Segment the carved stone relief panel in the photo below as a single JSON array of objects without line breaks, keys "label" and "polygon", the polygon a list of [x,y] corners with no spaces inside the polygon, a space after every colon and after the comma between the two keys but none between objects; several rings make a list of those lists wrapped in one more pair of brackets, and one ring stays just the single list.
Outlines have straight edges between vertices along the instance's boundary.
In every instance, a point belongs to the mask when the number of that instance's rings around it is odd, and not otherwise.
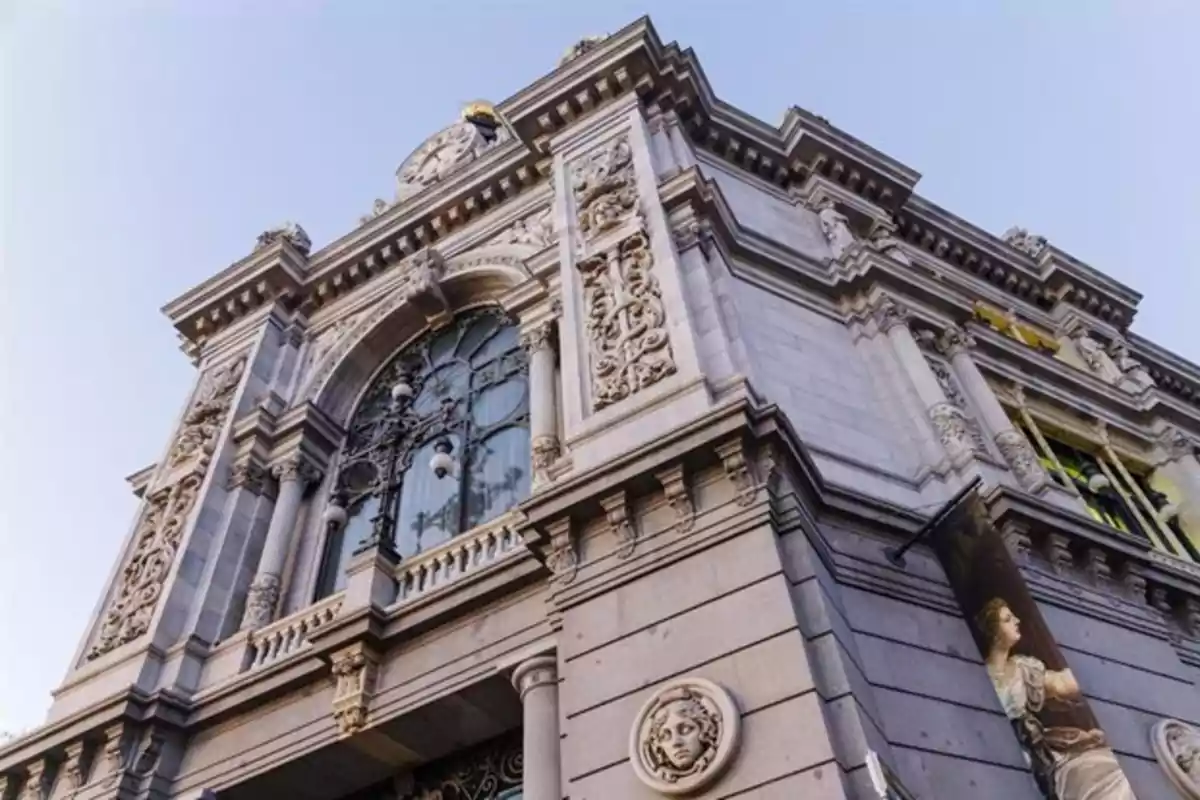
[{"label": "carved stone relief panel", "polygon": [[622,223],[636,213],[637,195],[632,149],[627,135],[622,135],[595,149],[573,163],[571,167],[571,182],[579,225],[585,239],[592,239]]},{"label": "carved stone relief panel", "polygon": [[1172,719],[1164,719],[1155,725],[1151,732],[1151,741],[1153,752],[1161,767],[1184,798],[1192,800],[1200,800],[1200,730],[1189,724]]},{"label": "carved stone relief panel", "polygon": [[646,233],[640,231],[576,265],[582,278],[584,298],[584,319],[594,409],[598,410],[623,400],[675,373],[677,369],[672,350],[660,287],[653,271],[654,261]]},{"label": "carved stone relief panel", "polygon": [[926,356],[926,360],[938,383],[949,402],[962,412],[963,419],[969,434],[972,449],[978,453],[985,454],[989,452],[986,442],[986,437],[966,398],[949,366],[937,358]]},{"label": "carved stone relief panel", "polygon": [[147,633],[169,574],[176,560],[189,516],[195,504],[221,430],[230,414],[232,402],[245,370],[246,358],[241,356],[203,376],[168,455],[156,488],[148,494],[135,530],[130,551],[119,574],[109,604],[101,616],[99,628],[85,658],[92,660]]},{"label": "carved stone relief panel", "polygon": [[735,756],[740,739],[740,713],[731,695],[722,687],[704,678],[686,677],[668,682],[643,705],[634,722],[630,735],[629,750],[630,762],[638,778],[651,789],[664,795],[683,795],[697,792],[719,778]]},{"label": "carved stone relief panel", "polygon": [[548,207],[520,219],[487,242],[488,245],[501,245],[510,244],[531,246],[540,251],[554,244],[557,240],[551,208]]}]

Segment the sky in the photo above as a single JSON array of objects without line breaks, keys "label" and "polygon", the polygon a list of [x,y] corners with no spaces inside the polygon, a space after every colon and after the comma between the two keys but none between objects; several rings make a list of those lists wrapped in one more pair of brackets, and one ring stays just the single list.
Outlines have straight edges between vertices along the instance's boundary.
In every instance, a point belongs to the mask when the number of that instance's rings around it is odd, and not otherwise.
[{"label": "sky", "polygon": [[1200,4],[1192,0],[1035,0],[1002,2],[935,0],[569,2],[234,2],[230,0],[0,0],[0,455],[0,730],[20,731],[40,724],[92,614],[137,509],[124,477],[159,459],[194,375],[160,306],[249,252],[259,231],[288,219],[302,223],[318,248],[350,230],[376,197],[392,197],[395,169],[408,154],[476,97],[499,102],[550,71],[565,48],[585,35],[612,32],[648,12],[663,39],[694,47],[719,97],[774,125],[796,103],[922,173],[918,193],[994,234],[1018,223],[1146,295],[1133,329],[1195,362],[1200,360],[1194,317],[1200,293],[1200,183],[1192,154],[1200,119]]}]

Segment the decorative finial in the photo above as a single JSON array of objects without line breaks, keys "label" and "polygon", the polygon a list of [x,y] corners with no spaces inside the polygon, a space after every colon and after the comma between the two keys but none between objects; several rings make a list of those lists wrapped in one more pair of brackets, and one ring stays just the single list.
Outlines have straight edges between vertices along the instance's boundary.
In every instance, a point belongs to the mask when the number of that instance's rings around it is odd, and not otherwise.
[{"label": "decorative finial", "polygon": [[1005,232],[1002,238],[1009,245],[1033,258],[1038,258],[1047,247],[1049,243],[1045,237],[1029,233],[1026,229],[1019,227],[1012,227]]},{"label": "decorative finial", "polygon": [[299,224],[290,221],[269,229],[259,235],[255,246],[256,250],[270,246],[279,240],[287,240],[293,247],[304,255],[308,255],[311,249],[311,240],[306,232]]}]

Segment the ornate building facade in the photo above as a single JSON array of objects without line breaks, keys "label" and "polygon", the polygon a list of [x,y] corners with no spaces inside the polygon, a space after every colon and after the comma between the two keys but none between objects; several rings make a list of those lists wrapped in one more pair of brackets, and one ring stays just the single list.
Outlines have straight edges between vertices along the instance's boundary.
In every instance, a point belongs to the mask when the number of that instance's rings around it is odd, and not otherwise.
[{"label": "ornate building facade", "polygon": [[[1130,332],[1140,295],[1024,229],[991,236],[919,196],[918,173],[797,107],[774,128],[716,99],[693,52],[661,41],[647,19],[572,47],[553,71],[500,104],[474,103],[399,166],[395,198],[378,201],[356,229],[317,250],[294,223],[265,231],[249,254],[165,307],[197,368],[195,385],[161,458],[129,479],[142,505],[44,725],[0,747],[0,799],[190,798],[634,800],[640,798],[875,798],[1200,797],[1200,369]],[[965,487],[973,485],[1069,668],[1030,657],[1002,664],[977,647],[979,626],[1021,653],[1015,609],[994,607],[984,622],[970,620],[934,551],[920,542],[899,559],[893,549]],[[1064,775],[1082,760],[1051,741],[1058,728],[1021,715],[1071,690],[1087,700],[1108,753],[1108,784],[1086,795]],[[1002,691],[1019,667],[1020,708]],[[1048,784],[1029,765],[1046,753]]]}]

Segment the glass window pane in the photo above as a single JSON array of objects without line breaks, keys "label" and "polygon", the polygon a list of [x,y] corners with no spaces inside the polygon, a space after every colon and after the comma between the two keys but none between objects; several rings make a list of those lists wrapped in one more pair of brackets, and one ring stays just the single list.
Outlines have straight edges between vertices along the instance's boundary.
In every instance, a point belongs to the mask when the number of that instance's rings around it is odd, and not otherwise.
[{"label": "glass window pane", "polygon": [[420,393],[413,402],[412,410],[419,415],[426,415],[438,409],[443,400],[462,398],[466,395],[469,378],[469,367],[463,362],[452,362],[434,371],[424,380]]},{"label": "glass window pane", "polygon": [[460,341],[457,352],[458,357],[466,360],[471,358],[475,352],[485,341],[488,337],[495,333],[500,321],[494,314],[484,314],[471,323]]},{"label": "glass window pane", "polygon": [[[415,453],[411,465],[404,475],[400,494],[395,537],[397,550],[403,558],[441,544],[460,532],[460,479],[451,473],[439,479],[429,466],[434,453],[435,440],[430,440]],[[452,456],[458,461],[462,455],[460,438],[452,435],[447,437],[453,446]]]},{"label": "glass window pane", "polygon": [[467,527],[473,527],[497,516],[510,509],[527,496],[529,489],[530,472],[529,463],[530,443],[528,430],[523,427],[511,427],[503,429],[477,444],[470,461],[466,498],[467,506]]},{"label": "glass window pane", "polygon": [[527,392],[525,379],[521,377],[514,377],[483,390],[472,401],[472,422],[480,428],[487,428],[510,419],[524,411]]},{"label": "glass window pane", "polygon": [[350,515],[346,525],[342,530],[334,534],[326,544],[326,555],[318,582],[317,600],[341,590],[345,587],[346,576],[345,571],[350,558],[361,542],[370,536],[372,529],[372,521],[378,510],[378,497],[369,496],[355,508],[350,509]]},{"label": "glass window pane", "polygon": [[483,344],[471,357],[472,366],[478,366],[502,353],[517,347],[519,343],[517,329],[513,326],[505,326]]}]

